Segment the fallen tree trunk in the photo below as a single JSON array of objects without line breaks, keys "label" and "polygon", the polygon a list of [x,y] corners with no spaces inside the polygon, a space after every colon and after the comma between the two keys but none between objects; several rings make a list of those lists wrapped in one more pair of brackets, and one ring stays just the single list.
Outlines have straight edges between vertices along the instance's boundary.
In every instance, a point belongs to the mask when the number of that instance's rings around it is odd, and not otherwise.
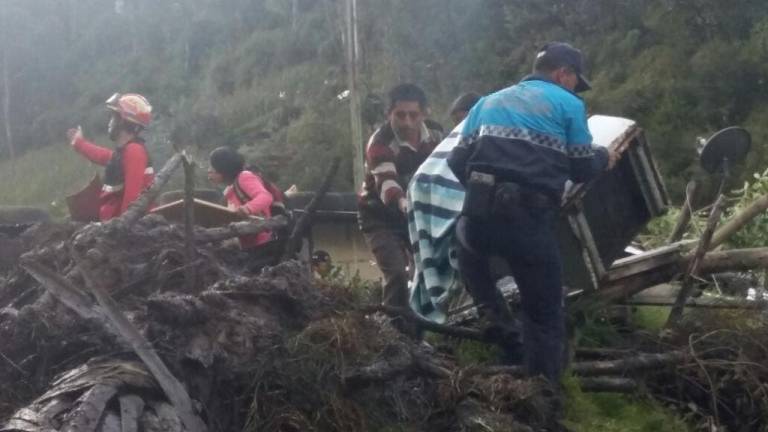
[{"label": "fallen tree trunk", "polygon": [[[386,383],[399,376],[422,373],[436,378],[451,379],[453,372],[444,368],[424,355],[413,352],[403,353],[388,359],[380,359],[369,365],[348,371],[342,378],[344,384],[348,389],[361,387],[377,383]],[[616,392],[627,393],[634,392],[638,387],[637,382],[633,379],[617,376],[611,376],[607,374],[616,374],[617,368],[616,364],[621,364],[624,371],[629,370],[636,371],[654,368],[661,365],[674,363],[677,359],[674,352],[660,355],[652,354],[640,354],[640,362],[617,361],[609,362],[585,362],[575,363],[582,369],[603,369],[607,371],[606,376],[587,376],[588,374],[578,377],[578,381],[582,390],[589,392]],[[525,369],[519,366],[499,366],[470,369],[463,373],[467,376],[488,376],[502,374],[510,375],[521,378],[525,376]],[[611,363],[614,367],[607,367],[602,363]]]},{"label": "fallen tree trunk", "polygon": [[629,378],[605,376],[607,377],[589,377],[579,378],[580,389],[585,392],[602,392],[625,393],[634,393],[638,388],[638,383],[634,380]]},{"label": "fallen tree trunk", "polygon": [[768,209],[768,195],[762,195],[754,201],[746,208],[732,217],[715,232],[709,247],[713,249],[721,245],[729,239],[737,232],[756,217]]},{"label": "fallen tree trunk", "polygon": [[571,369],[575,375],[584,376],[619,375],[627,373],[658,368],[683,362],[689,355],[687,351],[673,351],[668,353],[658,354],[639,354],[632,357],[615,360],[611,360],[588,362],[577,362],[572,364]]},{"label": "fallen tree trunk", "polygon": [[[583,377],[602,376],[621,376],[628,373],[654,369],[675,364],[681,363],[689,357],[688,351],[682,350],[658,354],[638,354],[632,357],[610,360],[575,362],[570,365],[570,369],[575,375]],[[492,367],[479,368],[474,372],[486,375],[491,375],[503,373],[521,377],[525,372],[524,368],[517,366],[494,366]]]},{"label": "fallen tree trunk", "polygon": [[700,274],[706,274],[717,273],[727,271],[742,271],[768,268],[768,246],[761,248],[756,248],[738,249],[719,252],[712,252],[707,255],[702,262],[699,270]]}]

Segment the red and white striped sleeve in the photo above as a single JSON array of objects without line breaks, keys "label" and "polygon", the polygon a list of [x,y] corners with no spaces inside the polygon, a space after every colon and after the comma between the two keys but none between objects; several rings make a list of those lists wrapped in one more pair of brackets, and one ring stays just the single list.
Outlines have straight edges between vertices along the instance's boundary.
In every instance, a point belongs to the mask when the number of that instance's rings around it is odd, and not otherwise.
[{"label": "red and white striped sleeve", "polygon": [[398,175],[395,163],[395,154],[388,144],[376,140],[375,134],[369,142],[366,152],[366,159],[368,167],[375,180],[376,189],[382,202],[386,204],[398,203],[399,199],[404,197],[405,193],[397,181]]}]

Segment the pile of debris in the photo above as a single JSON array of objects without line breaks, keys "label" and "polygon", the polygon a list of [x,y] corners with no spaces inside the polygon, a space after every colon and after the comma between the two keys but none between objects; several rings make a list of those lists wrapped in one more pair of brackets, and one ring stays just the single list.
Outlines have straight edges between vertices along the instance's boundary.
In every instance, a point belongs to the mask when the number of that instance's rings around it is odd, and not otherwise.
[{"label": "pile of debris", "polygon": [[304,266],[293,260],[259,272],[242,268],[243,256],[235,250],[217,245],[196,244],[195,283],[186,281],[186,243],[183,229],[149,215],[131,226],[115,223],[87,225],[41,225],[26,233],[24,240],[41,246],[23,255],[21,265],[0,282],[0,338],[3,342],[0,363],[0,416],[6,424],[0,430],[222,430],[264,430],[287,431],[326,430],[374,430],[394,423],[422,430],[471,430],[483,424],[497,430],[524,430],[546,426],[558,408],[558,400],[542,382],[521,380],[507,374],[461,373],[451,359],[399,335],[384,317],[361,312],[362,294],[344,288],[313,284]]},{"label": "pile of debris", "polygon": [[[523,378],[520,367],[481,365],[461,367],[449,349],[438,349],[400,335],[389,322],[392,317],[417,321],[427,330],[462,339],[488,340],[482,330],[433,324],[405,311],[373,305],[362,290],[316,282],[304,264],[288,259],[273,267],[261,267],[249,254],[227,245],[227,239],[284,226],[282,218],[234,223],[226,227],[205,229],[171,224],[157,214],[145,215],[145,209],[183,157],[176,155],[158,175],[155,185],[121,217],[103,224],[41,223],[28,230],[18,240],[26,252],[13,269],[0,277],[0,431],[102,431],[363,431],[389,429],[451,431],[561,430],[562,395],[543,381]],[[756,332],[738,334],[749,339],[749,349],[740,349],[732,333],[714,332],[698,336],[691,331],[666,344],[629,345],[623,349],[579,350],[571,368],[585,390],[630,392],[647,385],[654,394],[664,398],[672,393],[671,382],[684,394],[676,399],[700,408],[702,418],[714,418],[714,424],[748,425],[766,411],[764,395],[768,386],[768,339]],[[650,355],[633,350],[642,345]]]}]

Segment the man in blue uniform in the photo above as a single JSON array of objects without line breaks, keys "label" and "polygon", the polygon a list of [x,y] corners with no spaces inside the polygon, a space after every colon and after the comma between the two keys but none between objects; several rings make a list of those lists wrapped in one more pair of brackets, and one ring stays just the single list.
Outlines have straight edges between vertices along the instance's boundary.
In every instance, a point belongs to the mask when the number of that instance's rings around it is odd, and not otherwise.
[{"label": "man in blue uniform", "polygon": [[[566,181],[585,182],[614,165],[617,155],[602,148],[593,147],[587,124],[585,104],[576,94],[591,88],[583,74],[582,52],[565,43],[554,42],[546,45],[537,55],[534,65],[534,73],[517,84],[482,98],[469,113],[462,133],[463,139],[447,158],[450,168],[467,189],[467,197],[456,229],[460,242],[459,265],[468,289],[479,309],[502,311],[502,300],[489,271],[488,256],[499,255],[507,261],[520,289],[521,299],[525,364],[530,375],[542,375],[554,382],[558,382],[564,366],[565,339],[561,261],[555,228],[560,201]],[[508,314],[491,314],[507,321]],[[499,322],[500,327],[512,327],[511,323]]]}]

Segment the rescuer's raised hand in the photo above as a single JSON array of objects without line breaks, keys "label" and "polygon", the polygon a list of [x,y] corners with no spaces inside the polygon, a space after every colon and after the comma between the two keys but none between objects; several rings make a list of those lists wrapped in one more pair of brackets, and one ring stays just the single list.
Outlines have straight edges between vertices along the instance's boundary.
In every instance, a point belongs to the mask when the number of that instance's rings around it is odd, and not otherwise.
[{"label": "rescuer's raised hand", "polygon": [[82,129],[79,125],[77,128],[71,128],[67,131],[67,135],[69,142],[70,145],[74,146],[77,140],[82,138],[83,137],[82,133]]}]

